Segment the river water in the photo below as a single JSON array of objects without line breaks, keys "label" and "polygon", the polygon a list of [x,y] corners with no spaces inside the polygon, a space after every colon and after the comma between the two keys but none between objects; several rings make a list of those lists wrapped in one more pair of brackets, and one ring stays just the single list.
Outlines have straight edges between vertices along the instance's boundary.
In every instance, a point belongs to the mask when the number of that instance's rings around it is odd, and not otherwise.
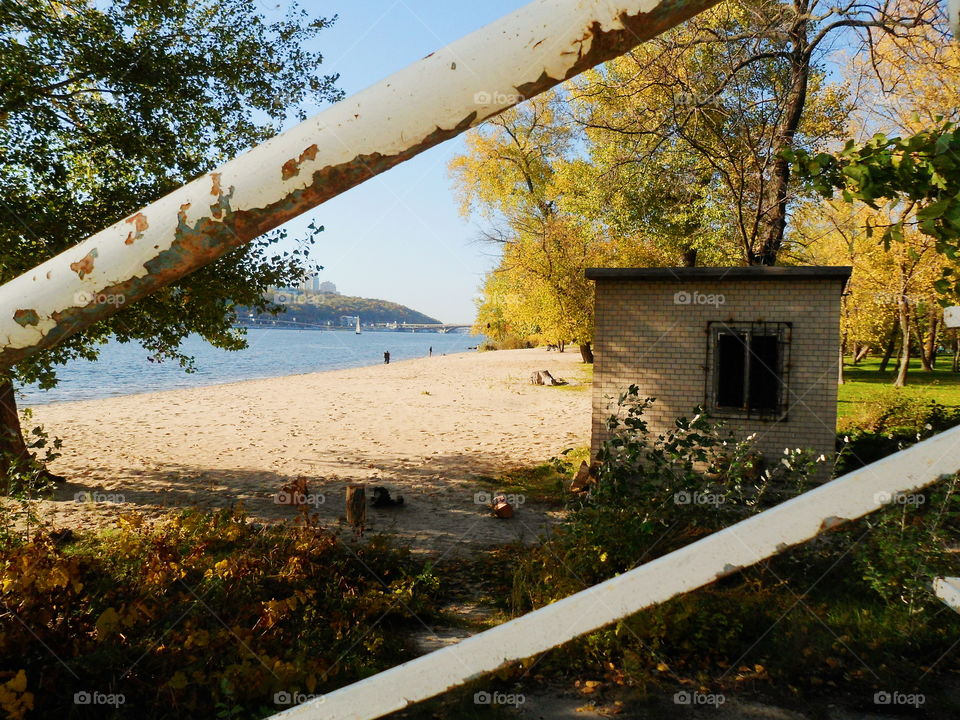
[{"label": "river water", "polygon": [[198,337],[189,337],[184,344],[184,351],[195,358],[196,372],[187,374],[174,362],[157,363],[149,361],[149,353],[138,344],[111,342],[102,348],[99,360],[92,362],[80,359],[58,369],[59,384],[54,389],[42,390],[33,386],[21,388],[20,406],[26,406],[65,401],[91,399],[145,392],[192,387],[245,380],[382,364],[384,351],[390,352],[393,361],[427,356],[431,346],[435,355],[465,352],[483,342],[484,338],[457,331],[444,334],[432,332],[399,332],[365,331],[358,335],[351,331],[331,331],[253,328],[248,330],[249,349],[237,352],[224,351],[211,346]]}]

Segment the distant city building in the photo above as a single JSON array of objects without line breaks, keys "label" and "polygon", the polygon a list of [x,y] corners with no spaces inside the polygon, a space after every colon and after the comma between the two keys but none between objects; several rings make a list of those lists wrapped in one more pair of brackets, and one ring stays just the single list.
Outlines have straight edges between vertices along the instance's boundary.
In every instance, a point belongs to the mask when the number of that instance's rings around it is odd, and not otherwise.
[{"label": "distant city building", "polygon": [[[337,295],[339,294],[335,284],[329,281],[318,282],[316,289],[319,292],[323,293],[327,293]],[[316,277],[315,280],[319,280]]]},{"label": "distant city building", "polygon": [[298,287],[297,290],[301,292],[314,292],[318,291],[319,285],[319,277],[316,275],[310,275],[303,280]]},{"label": "distant city building", "polygon": [[359,316],[340,316],[340,327],[355,327],[359,320]]}]

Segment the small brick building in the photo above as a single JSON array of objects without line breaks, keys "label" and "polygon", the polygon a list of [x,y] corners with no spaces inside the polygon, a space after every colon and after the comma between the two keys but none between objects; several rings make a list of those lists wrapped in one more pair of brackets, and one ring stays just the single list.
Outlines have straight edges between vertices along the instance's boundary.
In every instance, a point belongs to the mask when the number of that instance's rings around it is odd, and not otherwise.
[{"label": "small brick building", "polygon": [[829,457],[834,452],[839,352],[840,301],[851,267],[756,267],[587,269],[586,276],[595,281],[595,309],[592,449],[595,454],[606,433],[605,421],[615,410],[618,396],[632,384],[639,386],[641,396],[657,398],[646,416],[652,433],[664,432],[678,416],[690,416],[694,407],[703,406],[712,416],[725,418],[726,427],[742,438],[757,432],[756,446],[766,457],[782,455],[784,447],[812,449]]}]

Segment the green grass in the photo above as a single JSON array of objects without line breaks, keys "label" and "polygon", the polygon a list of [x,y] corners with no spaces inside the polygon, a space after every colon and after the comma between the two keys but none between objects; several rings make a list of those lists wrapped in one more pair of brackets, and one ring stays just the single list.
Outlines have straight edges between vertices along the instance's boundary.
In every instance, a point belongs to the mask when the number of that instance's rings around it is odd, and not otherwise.
[{"label": "green grass", "polygon": [[576,376],[564,378],[569,384],[557,386],[553,386],[553,389],[563,391],[584,392],[591,390],[593,379],[593,364],[582,364],[577,366],[576,371]]},{"label": "green grass", "polygon": [[894,362],[890,363],[886,372],[879,373],[880,358],[869,358],[853,366],[848,357],[844,364],[844,385],[839,387],[838,400],[838,415],[841,420],[854,420],[862,411],[864,405],[881,398],[888,393],[896,391],[925,400],[934,400],[947,407],[960,407],[960,373],[951,372],[951,357],[941,356],[934,371],[921,371],[919,360],[911,360],[905,388],[898,390],[892,388],[894,377]]},{"label": "green grass", "polygon": [[491,490],[508,494],[521,494],[528,500],[550,504],[563,504],[563,481],[569,479],[582,460],[587,460],[589,456],[589,447],[580,447],[572,450],[561,458],[573,466],[573,470],[564,473],[551,461],[528,467],[519,467],[505,471],[496,476],[480,476],[480,481],[488,485]]}]

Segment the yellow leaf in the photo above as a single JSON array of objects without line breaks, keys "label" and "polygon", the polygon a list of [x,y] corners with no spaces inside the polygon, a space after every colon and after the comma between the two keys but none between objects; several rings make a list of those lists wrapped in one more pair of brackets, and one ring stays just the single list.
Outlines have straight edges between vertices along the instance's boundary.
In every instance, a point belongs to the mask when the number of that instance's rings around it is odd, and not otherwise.
[{"label": "yellow leaf", "polygon": [[120,621],[120,616],[114,608],[110,607],[102,613],[95,623],[96,630],[98,638],[102,640],[107,637],[115,631]]},{"label": "yellow leaf", "polygon": [[9,689],[17,693],[22,693],[26,690],[27,684],[27,677],[24,669],[18,671],[15,677],[8,681],[6,685]]},{"label": "yellow leaf", "polygon": [[182,689],[186,687],[188,683],[188,679],[184,673],[178,670],[171,678],[167,685],[174,689]]}]

